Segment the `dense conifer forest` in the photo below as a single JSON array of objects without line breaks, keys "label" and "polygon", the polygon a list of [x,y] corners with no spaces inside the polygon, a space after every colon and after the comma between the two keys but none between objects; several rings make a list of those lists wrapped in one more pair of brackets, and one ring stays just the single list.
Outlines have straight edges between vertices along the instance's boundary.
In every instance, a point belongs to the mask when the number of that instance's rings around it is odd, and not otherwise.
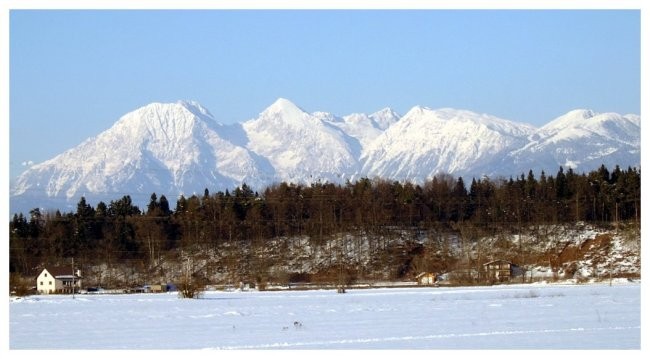
[{"label": "dense conifer forest", "polygon": [[[225,252],[238,249],[231,262],[225,255],[213,267],[232,272],[234,276],[272,277],[261,268],[282,260],[257,251],[273,241],[282,240],[286,249],[298,238],[306,240],[313,248],[325,248],[344,233],[353,238],[363,237],[373,253],[383,253],[376,261],[376,266],[391,266],[391,278],[399,278],[418,266],[417,256],[422,254],[422,247],[402,244],[397,249],[385,240],[396,233],[412,233],[415,239],[419,233],[456,233],[458,238],[477,238],[481,236],[521,231],[532,226],[579,223],[613,226],[619,223],[632,223],[640,227],[640,170],[636,168],[610,170],[603,166],[591,172],[580,174],[561,168],[554,174],[523,174],[515,178],[475,178],[470,181],[445,175],[437,176],[423,184],[364,178],[344,184],[316,183],[309,186],[281,183],[257,192],[246,185],[230,190],[215,192],[205,189],[203,194],[176,198],[174,207],[166,195],[153,193],[147,206],[139,209],[127,195],[107,203],[101,202],[93,207],[82,197],[78,202],[76,212],[62,213],[58,211],[45,214],[34,208],[29,214],[16,213],[10,221],[9,252],[10,273],[33,275],[47,263],[69,263],[70,257],[85,267],[127,265],[138,271],[163,276],[161,262],[173,259],[180,263],[191,252],[195,257],[210,251]],[[438,244],[428,262],[415,269],[447,270],[455,262],[443,243]],[[285,273],[285,280],[299,280],[304,273]],[[356,277],[363,277],[362,269],[348,269]],[[254,270],[242,265],[241,261],[253,263]]]}]

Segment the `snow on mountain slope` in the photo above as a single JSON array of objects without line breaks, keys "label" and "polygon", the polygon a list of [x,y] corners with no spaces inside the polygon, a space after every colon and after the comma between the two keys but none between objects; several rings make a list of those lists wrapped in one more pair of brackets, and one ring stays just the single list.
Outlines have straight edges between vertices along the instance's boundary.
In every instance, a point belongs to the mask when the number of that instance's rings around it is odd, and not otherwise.
[{"label": "snow on mountain slope", "polygon": [[172,104],[153,103],[125,115],[108,130],[49,160],[34,166],[21,175],[17,180],[12,194],[33,197],[54,197],[77,200],[81,195],[101,194],[114,200],[123,194],[133,194],[141,193],[147,196],[154,192],[167,194],[173,196],[183,193],[201,192],[204,187],[215,188],[233,187],[245,181],[259,185],[264,177],[260,170],[266,166],[245,148],[233,144],[219,135],[220,125],[216,123],[209,112],[196,103],[179,102]]},{"label": "snow on mountain slope", "polygon": [[439,173],[451,173],[460,176],[472,173],[475,167],[499,158],[512,149],[525,145],[526,136],[534,132],[534,128],[523,124],[519,124],[487,115],[482,115],[468,111],[449,109],[434,110],[417,106],[412,109],[401,119],[389,128],[364,150],[361,160],[363,164],[362,173],[374,176],[421,182]]},{"label": "snow on mountain slope", "polygon": [[377,127],[383,131],[390,127],[399,120],[401,116],[390,108],[385,108],[370,115],[369,114],[369,118],[375,123]]},{"label": "snow on mountain slope", "polygon": [[313,115],[339,128],[345,133],[358,141],[362,149],[366,147],[384,131],[399,120],[400,116],[388,107],[370,115],[359,113],[352,114],[339,118],[324,112],[316,112]]},{"label": "snow on mountain slope", "polygon": [[282,181],[307,184],[317,181],[340,183],[365,176],[421,182],[439,173],[449,173],[455,177],[516,176],[527,171],[554,173],[561,166],[582,172],[597,168],[601,165],[640,166],[640,119],[639,115],[599,114],[586,110],[571,111],[538,129],[492,116],[462,110],[415,107],[401,118],[388,108],[370,115],[356,114],[338,117],[326,112],[307,113],[286,99],[279,99],[254,119],[233,125],[220,125],[205,108],[195,102],[153,103],[124,115],[110,129],[51,159],[32,167],[16,179],[11,188],[11,211],[27,213],[33,207],[71,209],[82,195],[91,201],[118,199],[128,193],[138,205],[146,204],[152,191],[173,198],[181,194],[201,193],[206,187],[211,191],[230,189],[245,183],[257,189]]},{"label": "snow on mountain slope", "polygon": [[549,142],[559,142],[568,138],[573,139],[577,138],[598,137],[604,141],[615,141],[635,146],[639,146],[639,140],[638,133],[640,122],[638,116],[628,115],[629,117],[613,113],[597,114],[590,110],[574,110],[556,119],[539,129],[540,137],[547,137]]},{"label": "snow on mountain slope", "polygon": [[337,127],[318,117],[307,113],[288,100],[281,98],[261,113],[257,119],[250,120],[244,123],[243,127],[249,139],[247,147],[255,153],[268,159],[280,179],[289,182],[308,182],[325,181],[341,182],[358,172],[357,163],[358,144]]},{"label": "snow on mountain slope", "polygon": [[548,170],[561,165],[582,172],[596,168],[603,164],[611,168],[617,165],[625,166],[640,166],[640,117],[635,115],[627,115],[623,116],[613,113],[598,114],[588,110],[575,110],[557,118],[541,128],[531,136],[527,145],[519,149],[512,151],[504,161],[513,167],[521,169],[528,168],[538,172],[544,169]]}]

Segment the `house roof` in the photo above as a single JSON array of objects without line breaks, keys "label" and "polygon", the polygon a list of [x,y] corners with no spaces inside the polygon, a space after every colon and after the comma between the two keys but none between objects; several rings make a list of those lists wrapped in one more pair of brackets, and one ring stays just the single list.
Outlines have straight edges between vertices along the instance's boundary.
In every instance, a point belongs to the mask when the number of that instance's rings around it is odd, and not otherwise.
[{"label": "house roof", "polygon": [[483,266],[486,266],[491,264],[500,263],[505,263],[512,264],[512,262],[505,260],[500,259],[498,260],[494,260],[483,264]]},{"label": "house roof", "polygon": [[75,275],[75,274],[70,266],[49,266],[44,268],[44,270],[47,270],[51,275],[55,277],[66,276],[71,276]]},{"label": "house roof", "polygon": [[425,276],[434,276],[434,273],[428,272],[422,272],[417,275],[416,274],[416,278],[419,278]]}]

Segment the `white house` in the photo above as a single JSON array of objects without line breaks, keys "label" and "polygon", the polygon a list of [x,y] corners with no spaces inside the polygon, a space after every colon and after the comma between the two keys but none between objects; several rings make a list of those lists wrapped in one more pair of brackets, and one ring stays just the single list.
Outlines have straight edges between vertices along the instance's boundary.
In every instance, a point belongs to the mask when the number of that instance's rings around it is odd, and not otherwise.
[{"label": "white house", "polygon": [[73,272],[72,268],[63,266],[64,267],[52,267],[44,268],[38,276],[37,279],[37,291],[42,294],[63,293],[72,293],[74,287],[75,292],[81,288],[81,274],[79,270]]}]

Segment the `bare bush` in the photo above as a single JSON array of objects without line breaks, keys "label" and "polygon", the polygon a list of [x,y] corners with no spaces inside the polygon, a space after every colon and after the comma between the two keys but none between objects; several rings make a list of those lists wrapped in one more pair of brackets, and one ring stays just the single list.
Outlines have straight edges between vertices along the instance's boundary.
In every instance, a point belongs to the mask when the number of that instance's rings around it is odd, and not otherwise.
[{"label": "bare bush", "polygon": [[178,294],[180,298],[184,298],[197,299],[203,296],[203,294],[205,287],[203,281],[192,277],[184,276],[177,282]]},{"label": "bare bush", "polygon": [[476,285],[478,281],[477,274],[471,270],[456,270],[451,272],[450,272],[448,276],[450,284],[455,285]]},{"label": "bare bush", "polygon": [[16,273],[10,273],[9,282],[10,280],[10,295],[21,296],[19,297],[35,294],[35,291],[31,287],[31,282],[27,279],[22,277]]}]

